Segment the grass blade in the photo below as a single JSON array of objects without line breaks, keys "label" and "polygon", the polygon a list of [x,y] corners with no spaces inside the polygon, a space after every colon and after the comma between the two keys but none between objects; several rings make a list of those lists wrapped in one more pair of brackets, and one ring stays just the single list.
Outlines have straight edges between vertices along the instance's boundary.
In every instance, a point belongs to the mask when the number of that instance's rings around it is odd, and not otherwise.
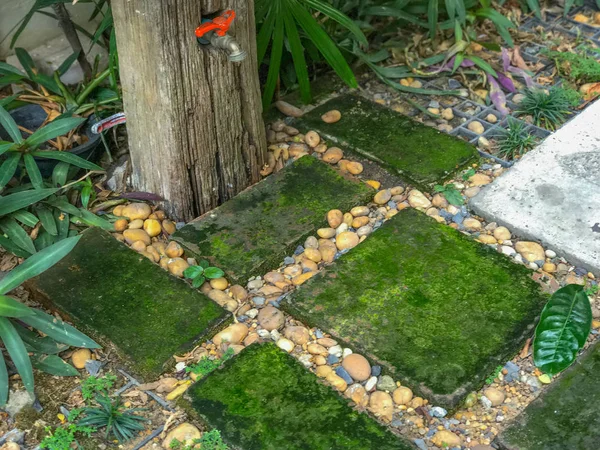
[{"label": "grass blade", "polygon": [[32,365],[27,351],[23,342],[8,318],[0,317],[0,337],[20,376],[27,391],[32,394],[34,390],[34,379]]},{"label": "grass blade", "polygon": [[12,317],[16,318],[28,316],[34,314],[32,309],[8,296],[0,295],[0,317]]},{"label": "grass blade", "polygon": [[304,102],[308,104],[311,100],[310,84],[306,61],[304,54],[304,49],[301,42],[294,18],[289,12],[284,11],[282,15],[284,21],[285,29],[289,44],[298,81],[301,97]]}]

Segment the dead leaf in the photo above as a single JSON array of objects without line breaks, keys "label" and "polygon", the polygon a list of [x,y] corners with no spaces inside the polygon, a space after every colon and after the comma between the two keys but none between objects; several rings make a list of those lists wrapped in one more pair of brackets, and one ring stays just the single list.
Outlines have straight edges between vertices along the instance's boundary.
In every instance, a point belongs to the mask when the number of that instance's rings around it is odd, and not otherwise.
[{"label": "dead leaf", "polygon": [[511,60],[511,62],[515,67],[520,68],[524,70],[529,70],[529,69],[525,61],[520,54],[519,46],[515,46],[512,51]]},{"label": "dead leaf", "polygon": [[160,382],[158,381],[154,381],[156,382],[141,384],[136,387],[136,389],[137,389],[145,391],[146,390],[155,390],[160,384]]},{"label": "dead leaf", "polygon": [[520,358],[523,359],[527,357],[529,353],[530,344],[531,342],[531,338],[528,338],[524,346],[519,355]]}]

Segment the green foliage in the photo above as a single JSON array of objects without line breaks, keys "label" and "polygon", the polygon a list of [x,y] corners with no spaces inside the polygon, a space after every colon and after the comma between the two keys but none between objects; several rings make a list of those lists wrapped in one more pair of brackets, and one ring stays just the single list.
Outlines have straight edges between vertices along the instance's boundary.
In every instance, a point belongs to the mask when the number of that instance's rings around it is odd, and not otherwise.
[{"label": "green foliage", "polygon": [[176,439],[170,442],[169,448],[173,450],[194,450],[199,443],[202,450],[228,450],[229,448],[223,441],[219,430],[214,429],[203,433],[200,439],[194,439],[192,445],[187,445]]},{"label": "green foliage", "polygon": [[497,366],[493,373],[487,378],[486,377],[485,383],[489,385],[493,383],[496,378],[498,377],[501,372],[503,368],[503,366]]},{"label": "green foliage", "polygon": [[90,376],[84,380],[81,384],[81,390],[83,399],[87,402],[91,401],[97,395],[108,395],[109,391],[113,386],[117,378],[114,374],[108,374],[102,377]]},{"label": "green foliage", "polygon": [[96,395],[96,401],[98,406],[82,408],[80,413],[84,416],[76,423],[80,426],[89,426],[97,428],[106,428],[105,438],[108,439],[111,433],[120,443],[133,439],[137,433],[145,429],[143,422],[149,420],[134,413],[140,409],[134,409],[123,411],[124,407],[120,403],[120,399],[115,399],[114,402],[106,395]]},{"label": "green foliage", "polygon": [[[27,280],[36,276],[48,269],[69,253],[78,241],[80,237],[72,237],[55,244],[35,254],[7,274],[0,282],[0,332],[0,341],[20,375],[26,390],[32,395],[34,390],[34,378],[32,364],[29,352],[34,353],[33,359],[37,368],[52,374],[74,375],[78,373],[70,366],[60,363],[54,358],[42,357],[43,353],[57,353],[65,349],[59,343],[88,348],[99,348],[95,342],[69,325],[41,311],[30,308],[5,295],[7,293],[20,285]],[[0,406],[6,405],[9,381],[4,359],[0,351]],[[23,323],[34,328],[47,335],[47,338],[42,338],[22,325]]]},{"label": "green foliage", "polygon": [[597,294],[600,290],[600,285],[593,285],[591,286],[590,286],[585,289],[585,292],[588,297],[592,297]]},{"label": "green foliage", "polygon": [[559,87],[555,87],[556,90],[560,91],[565,98],[568,102],[571,108],[575,108],[579,106],[582,102],[583,98],[582,94],[576,89],[570,86],[563,86],[565,85]]},{"label": "green foliage", "polygon": [[40,448],[50,450],[68,450],[72,449],[72,445],[77,443],[76,437],[76,433],[80,433],[88,437],[94,432],[96,431],[94,428],[86,426],[81,426],[71,423],[70,423],[62,427],[57,427],[53,433],[50,427],[45,428],[48,434],[40,444]]},{"label": "green foliage", "polygon": [[[524,12],[531,11],[535,14],[537,18],[542,19],[540,4],[539,0],[520,0],[521,5]],[[584,5],[584,0],[565,0],[564,3],[563,13],[565,17],[566,17],[574,5],[579,6]],[[600,6],[600,0],[596,0],[599,8]]]},{"label": "green foliage", "polygon": [[556,375],[571,365],[575,359],[577,354],[583,347],[591,330],[592,314],[590,302],[582,285],[569,284],[556,291],[545,306],[535,332],[535,338],[533,348],[534,364],[543,371],[551,375]]},{"label": "green foliage", "polygon": [[474,168],[470,168],[465,172],[463,173],[462,178],[465,182],[466,181],[474,175],[476,174],[476,170]]},{"label": "green foliage", "polygon": [[212,360],[207,357],[203,358],[196,364],[192,366],[186,368],[186,372],[195,374],[202,378],[209,374],[220,366],[226,361],[232,358],[234,354],[233,348],[228,348],[221,358],[217,358]]},{"label": "green foliage", "polygon": [[497,149],[496,154],[501,158],[508,160],[513,160],[521,156],[534,147],[537,142],[537,138],[534,135],[524,132],[528,125],[523,122],[509,118],[508,127],[502,130],[500,134],[496,139],[497,145]]},{"label": "green foliage", "polygon": [[554,61],[560,75],[565,77],[572,83],[579,85],[580,84],[600,82],[600,62],[595,58],[583,53],[579,53],[552,51],[547,51],[543,53]]},{"label": "green foliage", "polygon": [[199,265],[193,265],[188,267],[184,272],[184,277],[191,280],[194,288],[200,287],[207,279],[213,279],[220,278],[224,276],[224,271],[216,267],[210,267],[208,261],[200,261]]},{"label": "green foliage", "polygon": [[553,88],[546,90],[532,88],[525,91],[525,96],[519,105],[519,109],[514,113],[519,116],[528,115],[532,116],[535,125],[551,130],[554,130],[565,122],[571,113],[569,110],[570,104],[568,99],[564,94],[564,92]]},{"label": "green foliage", "polygon": [[460,191],[456,188],[454,184],[450,183],[444,186],[440,185],[435,185],[435,191],[443,195],[450,204],[457,206],[464,205],[464,199]]}]

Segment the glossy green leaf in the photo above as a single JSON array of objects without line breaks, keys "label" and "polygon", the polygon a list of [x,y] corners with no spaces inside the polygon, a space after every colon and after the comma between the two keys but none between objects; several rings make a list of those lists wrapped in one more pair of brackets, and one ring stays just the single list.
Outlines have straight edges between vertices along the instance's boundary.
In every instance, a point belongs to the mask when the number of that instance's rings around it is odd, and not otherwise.
[{"label": "glossy green leaf", "polygon": [[12,117],[4,107],[0,107],[0,125],[4,128],[11,138],[13,142],[19,144],[23,142],[22,136],[17,124]]},{"label": "glossy green leaf", "polygon": [[34,208],[39,218],[43,227],[49,234],[57,237],[58,233],[55,220],[51,210],[46,207],[42,205],[40,205]]},{"label": "glossy green leaf", "polygon": [[5,294],[18,286],[25,281],[38,275],[46,270],[55,264],[73,249],[79,240],[79,236],[63,240],[48,248],[36,253],[21,264],[9,272],[0,282],[0,294]]},{"label": "glossy green leaf", "polygon": [[7,317],[13,317],[15,318],[28,316],[33,314],[33,310],[25,305],[8,296],[0,295],[0,316]]},{"label": "glossy green leaf", "polygon": [[14,175],[18,166],[21,156],[21,152],[15,152],[10,154],[0,167],[0,187],[4,187],[11,179]]},{"label": "glossy green leaf", "polygon": [[14,211],[10,216],[17,220],[23,224],[30,227],[34,227],[39,221],[37,217],[31,213],[25,210]]},{"label": "glossy green leaf", "polygon": [[57,354],[68,349],[68,345],[59,343],[47,336],[42,337],[37,333],[28,329],[23,326],[17,326],[15,323],[15,328],[25,345],[28,351],[35,353],[46,354]]},{"label": "glossy green leaf", "polygon": [[2,141],[1,143],[0,141],[0,155],[4,154],[5,153],[9,150],[15,146],[15,144],[14,143],[6,142]]},{"label": "glossy green leaf", "polygon": [[481,58],[473,55],[469,55],[465,58],[472,61],[477,66],[489,74],[496,77],[497,75],[496,71],[491,67],[491,65]]},{"label": "glossy green leaf", "polygon": [[205,276],[203,275],[201,275],[193,279],[192,283],[192,287],[197,288],[201,286],[206,280]]},{"label": "glossy green leaf", "polygon": [[48,247],[57,242],[57,237],[50,234],[44,229],[40,229],[38,236],[34,243],[36,248],[38,252]]},{"label": "glossy green leaf", "polygon": [[224,276],[224,271],[216,267],[209,267],[204,270],[204,273],[205,277],[209,279],[220,278]]},{"label": "glossy green leaf", "polygon": [[432,40],[436,35],[438,19],[439,11],[438,0],[429,0],[428,5],[428,10],[427,17],[428,15],[429,36]]},{"label": "glossy green leaf", "polygon": [[85,209],[79,208],[81,221],[90,226],[95,226],[103,229],[109,231],[114,231],[114,225],[106,220],[100,217]]},{"label": "glossy green leaf", "polygon": [[29,393],[33,393],[34,389],[34,381],[32,365],[27,351],[23,342],[8,318],[0,317],[0,338],[19,374],[26,389]]},{"label": "glossy green leaf", "polygon": [[367,15],[383,16],[388,17],[393,17],[401,19],[413,24],[420,26],[423,28],[428,28],[428,24],[421,20],[415,15],[409,13],[401,9],[388,6],[371,6],[373,7],[366,8],[364,12]]},{"label": "glossy green leaf", "polygon": [[16,245],[6,237],[0,234],[0,246],[9,252],[19,257],[28,258],[32,253],[27,252]]},{"label": "glossy green leaf", "polygon": [[77,59],[79,55],[80,52],[74,52],[61,63],[56,72],[57,72],[59,76],[61,76],[65,74]]},{"label": "glossy green leaf", "polygon": [[81,193],[81,201],[83,208],[87,210],[92,192],[92,187],[89,185],[87,185],[82,188]]},{"label": "glossy green leaf", "polygon": [[263,106],[266,108],[270,103],[273,97],[279,76],[279,71],[281,64],[283,49],[284,27],[284,23],[282,17],[276,16],[274,20],[274,27],[269,65],[269,69],[266,82],[264,87],[263,98]]},{"label": "glossy green leaf", "polygon": [[340,11],[324,1],[318,0],[305,0],[305,3],[309,5],[309,6],[335,21],[352,33],[357,40],[366,46],[368,43],[367,39],[359,27],[355,24],[353,20]]},{"label": "glossy green leaf", "polygon": [[583,286],[570,284],[556,291],[543,309],[540,320],[536,328],[533,349],[534,363],[541,370],[551,375],[557,374],[572,364],[578,352],[584,345],[591,330],[592,314],[590,303]]},{"label": "glossy green leaf", "polygon": [[55,193],[59,189],[40,189],[38,190],[28,190],[0,197],[0,216],[6,215],[13,212],[29,206],[38,202],[46,198]]},{"label": "glossy green leaf", "polygon": [[25,76],[25,75],[21,70],[14,66],[5,62],[0,61],[0,74],[8,74],[8,73],[21,76]]},{"label": "glossy green leaf", "polygon": [[57,187],[65,185],[66,183],[69,171],[71,165],[69,163],[60,161],[57,164],[53,170],[52,177],[52,186]]},{"label": "glossy green leaf", "polygon": [[575,0],[565,0],[564,5],[564,10],[563,14],[566,18],[568,15],[568,14],[575,3]]},{"label": "glossy green leaf", "polygon": [[306,60],[304,55],[304,51],[296,25],[294,17],[289,14],[284,14],[282,15],[293,61],[302,100],[306,103],[311,102],[310,83]]},{"label": "glossy green leaf", "polygon": [[204,269],[200,266],[192,265],[185,269],[183,273],[184,277],[189,279],[193,279],[197,277],[203,273]]},{"label": "glossy green leaf", "polygon": [[99,166],[82,158],[71,153],[59,151],[35,151],[30,153],[34,156],[44,158],[57,160],[71,164],[84,169],[99,171],[104,170]]},{"label": "glossy green leaf", "polygon": [[[58,342],[70,345],[71,346],[91,349],[100,347],[96,342],[67,323],[43,312],[39,310],[35,310],[35,314],[21,319],[22,321],[47,335]],[[61,241],[51,247],[56,246],[70,239]],[[49,250],[46,249],[41,252]]]},{"label": "glossy green leaf", "polygon": [[78,376],[79,372],[72,366],[56,355],[33,354],[31,361],[34,368],[54,376]]},{"label": "glossy green leaf", "polygon": [[25,230],[16,222],[16,220],[10,217],[6,217],[0,220],[0,228],[6,235],[11,241],[24,250],[30,253],[35,253],[36,251],[35,247],[32,240]]},{"label": "glossy green leaf", "polygon": [[539,1],[537,0],[526,0],[527,5],[532,12],[534,12],[537,18],[542,19]]},{"label": "glossy green leaf", "polygon": [[83,213],[81,213],[80,209],[69,203],[65,196],[61,196],[52,198],[44,202],[54,207],[71,215],[79,217]]},{"label": "glossy green leaf", "polygon": [[[25,140],[28,147],[32,148],[36,148],[38,147],[47,141],[66,134],[80,125],[86,120],[85,118],[73,117],[65,117],[67,118],[56,119],[36,131]],[[67,155],[76,156],[69,153],[64,153]],[[49,153],[63,153],[61,152],[46,152]],[[34,156],[44,156],[35,154]]]},{"label": "glossy green leaf", "polygon": [[15,54],[21,65],[24,69],[28,76],[33,79],[35,76],[36,68],[33,60],[30,54],[23,48],[17,47],[19,48],[15,48]]},{"label": "glossy green leaf", "polygon": [[3,355],[0,350],[0,407],[5,407],[8,397],[9,385],[8,373]]},{"label": "glossy green leaf", "polygon": [[38,166],[33,156],[27,153],[26,152],[23,156],[24,161],[26,170],[31,182],[35,189],[43,189],[44,185],[42,176]]},{"label": "glossy green leaf", "polygon": [[69,214],[61,211],[55,208],[53,213],[58,233],[58,241],[64,239],[68,237],[70,220],[69,222]]}]

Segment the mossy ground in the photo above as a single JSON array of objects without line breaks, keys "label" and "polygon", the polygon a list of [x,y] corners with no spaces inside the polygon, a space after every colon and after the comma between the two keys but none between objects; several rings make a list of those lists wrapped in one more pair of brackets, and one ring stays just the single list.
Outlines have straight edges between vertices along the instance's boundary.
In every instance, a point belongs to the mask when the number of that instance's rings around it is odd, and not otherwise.
[{"label": "mossy ground", "polygon": [[349,407],[348,402],[331,388],[320,383],[315,375],[305,369],[291,356],[270,343],[251,345],[225,365],[191,387],[188,391],[192,406],[202,419],[210,426],[220,430],[225,442],[232,447],[247,450],[305,450],[351,449],[356,450],[412,450],[413,446],[397,437],[368,416]]},{"label": "mossy ground", "polygon": [[483,384],[485,377],[518,351],[546,300],[526,269],[511,262],[508,258],[415,210],[404,210],[387,222],[364,242],[306,283],[281,305],[290,314],[331,333],[361,353],[386,367],[403,382],[435,403],[452,408],[472,390]]},{"label": "mossy ground", "polygon": [[600,416],[599,412],[600,398],[600,343],[596,343],[592,348],[588,349],[578,362],[558,379],[551,387],[525,409],[499,437],[497,441],[501,448],[513,450],[590,450],[600,448]]},{"label": "mossy ground", "polygon": [[108,233],[96,228],[90,228],[84,232],[79,243],[63,260],[30,282],[28,286],[36,298],[52,308],[56,307],[62,314],[84,330],[99,338],[111,341],[124,356],[132,361],[134,371],[144,376],[154,376],[160,374],[164,365],[174,353],[184,351],[200,339],[206,337],[231,316],[225,310],[183,281],[172,276],[156,265],[119,242]]},{"label": "mossy ground", "polygon": [[280,264],[284,257],[317,229],[326,225],[326,213],[332,209],[347,210],[367,200],[372,194],[372,188],[344,177],[330,167],[310,156],[305,156],[283,170],[271,176],[207,214],[187,225],[173,235],[173,239],[179,242],[191,253],[199,259],[208,259],[212,265],[223,269],[232,282],[244,282],[251,276],[265,273]]},{"label": "mossy ground", "polygon": [[[295,121],[294,125],[305,131],[312,129],[318,131],[321,136],[336,143],[346,149],[354,151],[372,160],[383,164],[387,169],[400,176],[406,181],[429,191],[435,184],[442,183],[458,170],[464,167],[476,157],[476,151],[473,146],[459,139],[442,133],[382,106],[353,95],[344,95],[331,100],[316,108]],[[339,110],[342,114],[341,120],[332,124],[323,123],[320,116],[333,108]]]}]

